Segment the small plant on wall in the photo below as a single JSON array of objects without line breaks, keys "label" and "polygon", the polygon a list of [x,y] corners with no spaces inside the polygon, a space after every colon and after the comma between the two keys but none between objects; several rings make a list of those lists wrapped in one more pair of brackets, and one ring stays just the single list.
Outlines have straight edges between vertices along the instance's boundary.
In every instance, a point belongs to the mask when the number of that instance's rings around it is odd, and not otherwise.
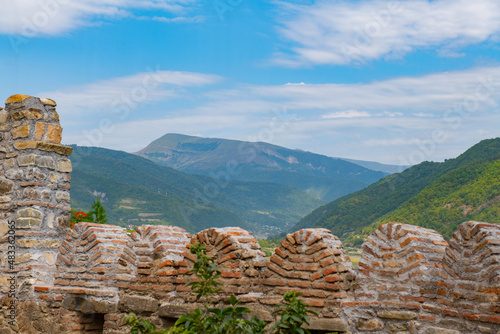
[{"label": "small plant on wall", "polygon": [[203,300],[204,308],[198,308],[193,312],[180,317],[172,328],[161,330],[157,330],[155,325],[131,313],[124,319],[125,323],[132,326],[130,334],[266,334],[307,334],[311,332],[301,327],[309,322],[308,314],[317,314],[310,310],[310,306],[299,298],[300,294],[293,292],[285,292],[283,304],[275,305],[280,308],[274,312],[281,317],[269,331],[265,330],[267,323],[254,316],[247,320],[242,316],[251,312],[248,308],[239,306],[239,300],[234,296],[229,297],[229,307],[220,309],[211,307],[214,302],[210,297],[222,290],[218,288],[221,284],[217,280],[222,275],[216,268],[214,260],[206,255],[206,246],[198,243],[190,247],[191,253],[196,254],[197,260],[192,270],[185,274],[194,274],[198,280],[186,284],[192,289],[198,301]]}]

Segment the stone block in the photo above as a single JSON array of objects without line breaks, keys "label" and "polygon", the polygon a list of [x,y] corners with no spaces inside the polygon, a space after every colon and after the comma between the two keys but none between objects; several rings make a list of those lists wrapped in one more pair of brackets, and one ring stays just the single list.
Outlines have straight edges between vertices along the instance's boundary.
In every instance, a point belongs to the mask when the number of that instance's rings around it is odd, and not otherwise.
[{"label": "stone block", "polygon": [[184,315],[188,314],[194,311],[197,307],[193,305],[180,305],[168,304],[164,304],[160,306],[158,310],[158,314],[160,317],[171,318],[177,319]]},{"label": "stone block", "polygon": [[382,311],[377,313],[377,315],[381,318],[393,319],[402,320],[411,320],[416,319],[418,315],[414,312],[402,311]]},{"label": "stone block", "polygon": [[70,200],[70,196],[69,192],[63,191],[57,191],[56,194],[56,200],[59,202],[69,202]]},{"label": "stone block", "polygon": [[2,109],[0,112],[0,124],[6,123],[8,117],[8,113],[4,110]]},{"label": "stone block", "polygon": [[43,215],[42,212],[32,208],[24,208],[26,209],[21,209],[17,211],[17,217],[20,218],[33,218],[42,219]]},{"label": "stone block", "polygon": [[344,332],[348,330],[348,324],[340,319],[330,318],[311,318],[309,322],[309,326],[304,326],[310,330],[321,331],[334,331]]},{"label": "stone block", "polygon": [[15,184],[11,181],[3,178],[0,178],[0,195],[3,195],[11,193],[13,189],[14,185]]},{"label": "stone block", "polygon": [[42,118],[42,110],[37,108],[31,108],[28,110],[24,110],[13,112],[10,117],[12,121],[15,121],[20,120],[24,118],[29,119],[36,119],[38,120]]},{"label": "stone block", "polygon": [[16,241],[18,246],[23,248],[40,247],[52,248],[56,248],[60,247],[61,243],[61,241],[49,239],[40,239],[42,240],[34,239],[21,239]]},{"label": "stone block", "polygon": [[408,323],[388,323],[386,326],[387,330],[392,333],[398,334],[404,332],[408,332],[409,328],[410,327]]},{"label": "stone block", "polygon": [[[9,230],[8,223],[5,221],[0,221],[0,237],[4,236]],[[1,287],[1,283],[0,285]]]},{"label": "stone block", "polygon": [[39,122],[36,124],[35,139],[35,140],[39,141],[42,140],[43,137],[45,133],[46,128],[46,124]]},{"label": "stone block", "polygon": [[67,156],[71,155],[73,148],[57,144],[41,142],[37,142],[37,148],[44,151],[55,152],[59,154]]},{"label": "stone block", "polygon": [[28,262],[32,259],[31,254],[32,253],[26,253],[24,254],[16,255],[16,263],[21,264],[19,263],[24,263]]},{"label": "stone block", "polygon": [[27,95],[19,94],[18,94],[10,96],[6,101],[5,104],[8,104],[21,102],[29,98],[31,98],[31,96]]},{"label": "stone block", "polygon": [[133,312],[137,314],[148,313],[152,313],[156,312],[159,308],[159,301],[155,299],[150,297],[125,295],[121,299],[119,305],[120,310],[127,312]]},{"label": "stone block", "polygon": [[383,329],[384,328],[384,324],[379,320],[374,318],[370,319],[359,319],[356,324],[356,328],[361,331],[378,331]]},{"label": "stone block", "polygon": [[58,164],[59,168],[58,171],[61,172],[68,173],[72,171],[72,167],[71,162],[69,159],[58,159]]},{"label": "stone block", "polygon": [[16,160],[14,159],[8,159],[3,162],[4,170],[6,170],[16,167]]},{"label": "stone block", "polygon": [[48,105],[54,107],[58,106],[57,105],[57,104],[54,100],[47,98],[40,98],[40,102],[44,105]]},{"label": "stone block", "polygon": [[15,223],[17,229],[31,229],[31,228],[35,229],[39,229],[41,225],[42,220],[41,219],[31,218],[18,218]]},{"label": "stone block", "polygon": [[14,143],[14,145],[15,147],[20,150],[31,149],[35,149],[37,146],[37,142],[35,141],[18,141]]},{"label": "stone block", "polygon": [[11,132],[14,139],[20,138],[24,138],[28,137],[30,129],[30,126],[28,125],[23,125],[25,126],[20,126],[12,129]]},{"label": "stone block", "polygon": [[62,137],[62,127],[58,125],[48,125],[47,132],[44,138],[44,140],[57,144],[61,143]]},{"label": "stone block", "polygon": [[17,158],[18,164],[18,165],[22,167],[26,166],[35,165],[37,156],[34,154],[31,154],[27,155],[22,155]]},{"label": "stone block", "polygon": [[103,314],[114,313],[117,309],[116,303],[110,301],[96,300],[89,299],[81,297],[73,296],[66,296],[63,300],[62,305],[65,309],[73,311],[77,311],[81,312],[85,314],[97,314],[95,313]]},{"label": "stone block", "polygon": [[47,168],[55,170],[56,169],[56,165],[52,157],[48,156],[36,156],[36,162],[35,162],[37,166],[43,168]]},{"label": "stone block", "polygon": [[426,332],[428,334],[460,334],[460,332],[456,330],[450,329],[441,328],[433,327],[429,327]]}]

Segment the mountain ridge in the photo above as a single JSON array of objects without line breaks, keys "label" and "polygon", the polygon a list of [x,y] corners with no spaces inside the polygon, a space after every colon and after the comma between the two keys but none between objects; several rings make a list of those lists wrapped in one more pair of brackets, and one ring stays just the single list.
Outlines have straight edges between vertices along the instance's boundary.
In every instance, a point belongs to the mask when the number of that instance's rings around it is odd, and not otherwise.
[{"label": "mountain ridge", "polygon": [[[494,199],[500,195],[500,138],[493,139],[484,140],[473,146],[457,157],[440,163],[426,162],[413,166],[400,173],[390,175],[364,189],[333,201],[313,211],[293,226],[293,230],[309,227],[323,227],[328,228],[347,243],[360,244],[363,238],[380,224],[391,221],[414,224],[435,229],[447,237],[463,221],[483,218],[489,222],[500,222],[500,207]],[[470,210],[461,215],[457,214],[458,208],[464,205],[478,208],[488,201],[493,201],[493,207],[485,205],[477,212]],[[488,189],[483,192],[477,184],[481,184],[482,189]],[[446,212],[445,206],[450,206],[449,212]],[[457,198],[452,197],[461,195]]]},{"label": "mountain ridge", "polygon": [[[187,173],[214,176],[223,174],[229,169],[238,171],[231,176],[235,179],[243,181],[254,181],[278,183],[300,189],[327,201],[334,199],[363,188],[389,174],[372,170],[344,159],[331,157],[299,150],[294,150],[263,142],[249,142],[218,138],[206,138],[177,134],[166,134],[151,143],[146,147],[135,154],[149,159],[160,165],[171,167]],[[391,170],[396,167],[387,165]],[[378,164],[379,168],[386,165]]]}]

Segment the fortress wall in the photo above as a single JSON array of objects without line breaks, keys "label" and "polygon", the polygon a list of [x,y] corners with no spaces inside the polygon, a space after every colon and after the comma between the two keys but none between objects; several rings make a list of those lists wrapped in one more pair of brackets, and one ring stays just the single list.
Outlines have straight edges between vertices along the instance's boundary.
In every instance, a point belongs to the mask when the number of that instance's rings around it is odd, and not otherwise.
[{"label": "fortress wall", "polygon": [[500,225],[474,222],[464,222],[449,242],[445,242],[441,236],[434,231],[410,225],[390,223],[381,226],[365,242],[358,275],[358,287],[355,300],[342,303],[342,309],[351,321],[352,332],[365,332],[394,333],[402,332],[455,334],[464,333],[496,333],[500,331],[500,307],[499,263]]},{"label": "fortress wall", "polygon": [[[191,235],[181,228],[170,226],[139,226],[133,234],[118,226],[81,223],[69,228],[69,197],[71,164],[68,159],[72,149],[60,145],[61,129],[53,100],[17,95],[7,99],[6,109],[0,109],[0,291],[1,297],[0,334],[23,333],[122,334],[131,332],[121,319],[131,311],[155,323],[161,328],[171,325],[176,319],[202,305],[186,284],[197,279],[190,272],[197,258],[188,250],[195,242],[203,243],[220,273],[221,292],[217,294],[215,307],[225,307],[230,295],[236,295],[241,303],[262,319],[271,322],[276,320],[272,312],[286,291],[298,291],[319,317],[311,317],[310,328],[314,333],[429,333],[448,334],[471,333],[500,333],[500,225],[466,221],[448,242],[434,230],[398,223],[382,224],[364,243],[359,269],[354,270],[338,238],[325,229],[305,229],[287,235],[267,262],[257,241],[249,232],[239,228],[213,228]],[[9,268],[9,248],[14,231],[16,248],[13,268]],[[16,303],[8,296],[12,286],[16,293]],[[9,324],[14,311],[16,324]]]}]

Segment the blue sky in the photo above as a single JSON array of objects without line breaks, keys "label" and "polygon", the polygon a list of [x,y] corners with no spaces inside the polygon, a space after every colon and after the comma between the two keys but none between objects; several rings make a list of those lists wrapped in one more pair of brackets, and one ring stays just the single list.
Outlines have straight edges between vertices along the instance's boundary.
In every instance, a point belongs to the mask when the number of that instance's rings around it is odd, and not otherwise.
[{"label": "blue sky", "polygon": [[500,3],[496,0],[315,1],[311,0],[279,1],[234,0],[0,0],[0,91],[4,97],[20,93],[57,100],[65,144],[97,146],[134,152],[168,132],[266,142],[332,156],[408,165],[426,160],[439,161],[454,157],[482,139],[498,137],[500,128],[500,48]]}]

